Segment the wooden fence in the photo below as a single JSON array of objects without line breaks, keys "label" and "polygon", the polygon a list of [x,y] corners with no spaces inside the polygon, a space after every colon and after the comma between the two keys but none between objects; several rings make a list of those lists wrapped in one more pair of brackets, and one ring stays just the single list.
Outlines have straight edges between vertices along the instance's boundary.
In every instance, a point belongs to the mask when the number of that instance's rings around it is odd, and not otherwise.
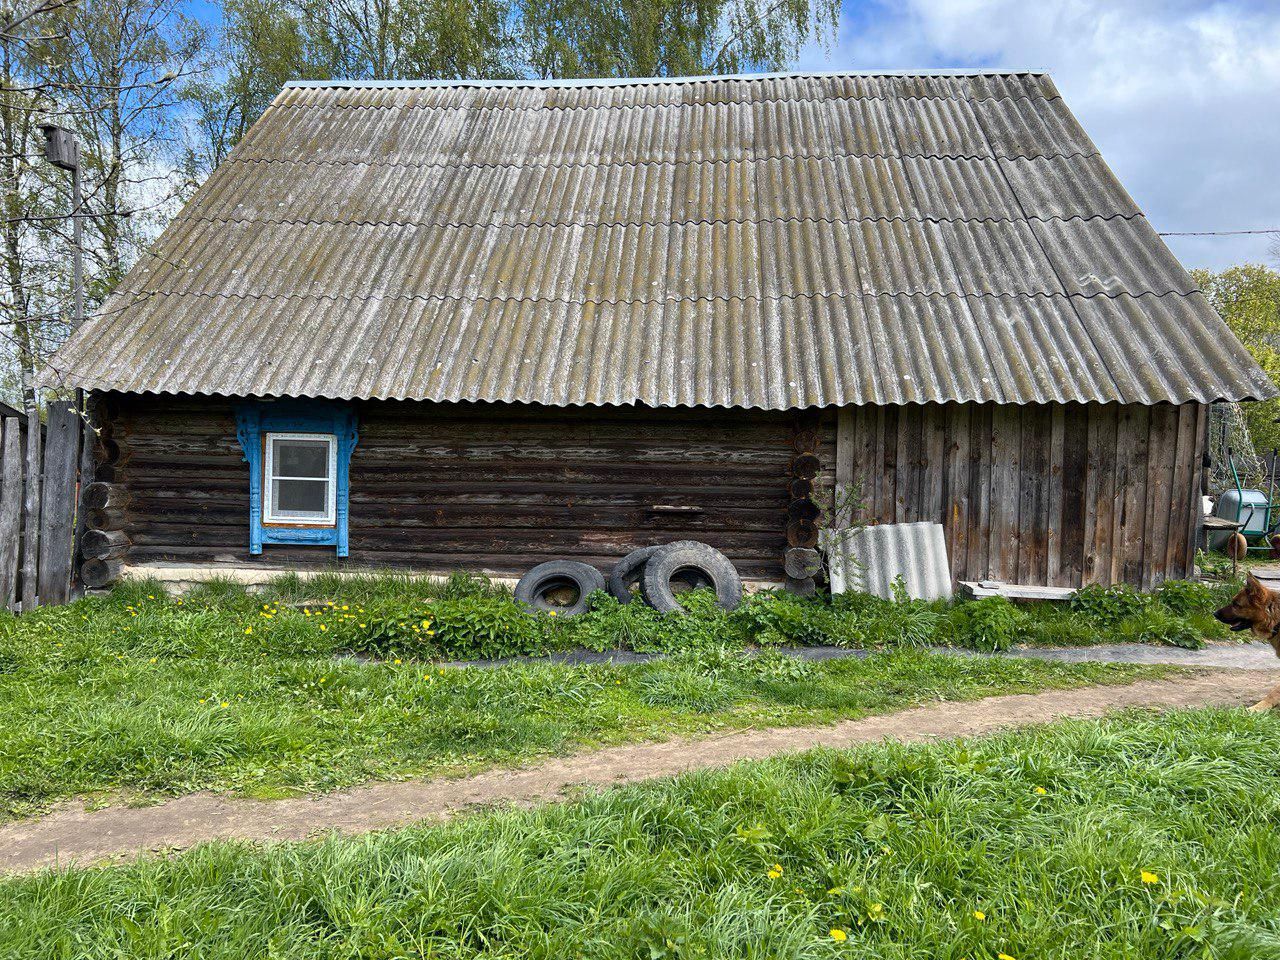
[{"label": "wooden fence", "polygon": [[65,603],[81,591],[76,579],[78,553],[77,506],[81,476],[89,477],[92,465],[92,433],[88,426],[88,418],[79,401],[58,400],[47,403],[45,424],[22,417],[7,416],[0,420],[0,604],[11,610],[28,610],[38,605]]}]

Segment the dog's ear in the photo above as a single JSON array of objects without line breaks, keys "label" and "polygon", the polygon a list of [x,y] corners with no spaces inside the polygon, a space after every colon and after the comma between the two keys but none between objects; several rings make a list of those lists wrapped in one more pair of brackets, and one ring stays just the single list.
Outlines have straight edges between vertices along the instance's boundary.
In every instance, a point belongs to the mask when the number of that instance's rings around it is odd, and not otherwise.
[{"label": "dog's ear", "polygon": [[1245,586],[1246,592],[1250,595],[1264,597],[1269,594],[1269,590],[1251,571],[1246,573]]}]

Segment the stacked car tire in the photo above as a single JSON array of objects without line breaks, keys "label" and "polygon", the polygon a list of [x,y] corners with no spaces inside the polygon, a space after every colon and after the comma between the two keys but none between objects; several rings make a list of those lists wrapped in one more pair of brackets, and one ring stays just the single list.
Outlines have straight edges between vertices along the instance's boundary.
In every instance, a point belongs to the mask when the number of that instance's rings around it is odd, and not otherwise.
[{"label": "stacked car tire", "polygon": [[579,561],[559,560],[539,564],[522,577],[515,590],[515,598],[531,609],[568,616],[586,612],[591,591],[606,589],[620,603],[632,603],[637,597],[662,613],[683,611],[678,595],[688,589],[705,588],[714,593],[720,606],[728,610],[736,609],[743,595],[742,581],[733,565],[719,550],[697,541],[678,541],[664,545],[644,547],[631,552],[615,565],[607,579],[595,568]]}]

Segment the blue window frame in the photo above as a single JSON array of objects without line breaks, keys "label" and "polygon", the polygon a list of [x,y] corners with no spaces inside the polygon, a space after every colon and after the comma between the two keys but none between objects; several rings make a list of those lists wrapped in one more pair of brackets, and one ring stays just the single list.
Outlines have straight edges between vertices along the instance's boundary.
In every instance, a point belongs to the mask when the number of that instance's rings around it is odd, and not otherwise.
[{"label": "blue window frame", "polygon": [[349,405],[329,401],[284,399],[274,401],[258,400],[239,403],[235,410],[237,436],[250,470],[250,554],[261,554],[264,544],[334,546],[338,557],[348,556],[348,530],[349,462],[358,438],[356,414]]}]

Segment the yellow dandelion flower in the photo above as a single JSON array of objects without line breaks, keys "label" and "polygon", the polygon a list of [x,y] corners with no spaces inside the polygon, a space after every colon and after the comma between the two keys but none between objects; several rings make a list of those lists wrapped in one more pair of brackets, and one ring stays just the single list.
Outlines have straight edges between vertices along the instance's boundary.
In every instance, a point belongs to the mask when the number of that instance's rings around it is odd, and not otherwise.
[{"label": "yellow dandelion flower", "polygon": [[826,891],[828,896],[838,896],[844,893],[844,888],[841,886],[837,886],[831,888]]},{"label": "yellow dandelion flower", "polygon": [[324,677],[320,678],[319,683],[323,684],[327,681],[327,677]]},{"label": "yellow dandelion flower", "polygon": [[869,908],[869,915],[873,918],[879,918],[883,915],[884,907],[882,903],[872,903]]},{"label": "yellow dandelion flower", "polygon": [[847,933],[843,929],[837,928],[831,928],[829,931],[829,935],[832,940],[838,942],[843,942],[847,941],[848,937]]},{"label": "yellow dandelion flower", "polygon": [[251,626],[247,626],[244,632],[246,634],[252,634],[254,628],[250,625]]},{"label": "yellow dandelion flower", "polygon": [[985,921],[986,915],[983,911],[975,910],[972,915],[976,920],[980,921]]},{"label": "yellow dandelion flower", "polygon": [[341,610],[346,611],[350,608],[345,604],[341,606]]},{"label": "yellow dandelion flower", "polygon": [[440,668],[438,672],[439,672],[439,675],[444,676],[446,672],[444,668]]},{"label": "yellow dandelion flower", "polygon": [[1158,883],[1160,878],[1156,873],[1145,870],[1142,870],[1140,876],[1141,882],[1148,885]]},{"label": "yellow dandelion flower", "polygon": [[229,702],[224,701],[220,703],[220,707],[224,709],[229,707],[230,706]]},{"label": "yellow dandelion flower", "polygon": [[1043,795],[1047,794],[1047,789],[1041,786],[1034,787],[1034,792],[1038,795]]},{"label": "yellow dandelion flower", "polygon": [[152,657],[149,662],[152,664],[156,664],[158,662],[158,658],[154,657]]},{"label": "yellow dandelion flower", "polygon": [[772,880],[776,880],[782,876],[782,872],[780,868],[776,868],[774,869],[770,869],[767,873],[767,877]]},{"label": "yellow dandelion flower", "polygon": [[431,630],[426,630],[425,632],[427,636],[433,636],[435,635],[435,631]]},{"label": "yellow dandelion flower", "polygon": [[323,624],[320,625],[320,630],[323,631],[327,631],[327,625]]},{"label": "yellow dandelion flower", "polygon": [[553,617],[557,615],[556,611],[548,611],[548,615]]},{"label": "yellow dandelion flower", "polygon": [[997,956],[997,960],[1015,960],[1015,958],[1005,953],[998,953]]},{"label": "yellow dandelion flower", "polygon": [[402,662],[402,660],[398,658],[393,661],[395,665],[400,665]]},{"label": "yellow dandelion flower", "polygon": [[198,701],[201,706],[207,702],[207,698],[203,698]]}]

